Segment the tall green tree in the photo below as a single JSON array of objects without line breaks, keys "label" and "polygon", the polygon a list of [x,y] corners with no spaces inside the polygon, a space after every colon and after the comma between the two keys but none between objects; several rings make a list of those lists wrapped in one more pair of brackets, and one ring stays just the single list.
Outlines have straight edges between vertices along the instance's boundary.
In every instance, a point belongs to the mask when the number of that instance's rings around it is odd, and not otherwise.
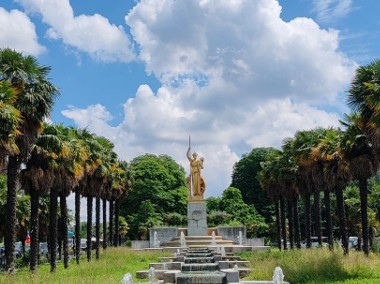
[{"label": "tall green tree", "polygon": [[158,225],[162,224],[163,220],[162,216],[168,213],[176,212],[185,215],[187,202],[187,189],[185,183],[185,170],[170,157],[166,155],[159,155],[147,154],[135,158],[130,163],[131,176],[134,180],[132,189],[129,193],[127,198],[123,200],[120,206],[120,214],[126,218],[130,228],[128,236],[132,239],[138,238],[138,231],[144,227],[146,230],[153,225]]},{"label": "tall green tree", "polygon": [[33,273],[37,269],[39,250],[39,204],[40,196],[49,192],[53,185],[54,179],[54,170],[57,166],[56,157],[60,147],[60,141],[55,137],[57,136],[46,135],[42,132],[38,137],[32,149],[29,159],[26,164],[26,168],[21,171],[21,181],[23,189],[31,196],[31,211],[30,215],[31,221],[31,238],[30,269]]},{"label": "tall green tree", "polygon": [[[351,83],[347,99],[349,105],[356,114],[357,112],[359,116],[356,120],[359,124],[362,132],[366,135],[377,158],[380,157],[380,108],[379,104],[380,96],[380,59],[378,59],[369,64],[358,68],[357,68],[355,76]],[[363,164],[366,163],[368,167],[362,168],[355,172],[363,176],[360,180],[360,189],[363,208],[362,209],[362,218],[366,223],[365,218],[366,210],[364,207],[367,201],[365,199],[367,194],[366,192],[367,184],[365,176],[371,175],[371,168],[373,163],[374,159],[368,163],[369,160],[363,155],[358,155],[357,159]],[[368,253],[366,241],[365,239],[364,249],[366,254]],[[367,228],[362,228],[366,231],[362,233],[364,238],[364,234],[367,235]]]},{"label": "tall green tree", "polygon": [[15,89],[11,87],[11,83],[9,82],[0,80],[0,123],[1,127],[0,132],[0,170],[3,171],[6,169],[6,162],[8,154],[17,154],[19,151],[16,142],[16,137],[21,134],[19,129],[22,121],[21,113],[14,105],[17,99],[17,93]]},{"label": "tall green tree", "polygon": [[[39,65],[36,59],[31,56],[25,56],[21,53],[10,49],[0,49],[0,81],[8,81],[18,94],[14,107],[20,111],[21,115],[24,119],[20,125],[19,130],[22,135],[16,137],[16,144],[19,151],[20,152],[8,155],[7,177],[8,187],[7,198],[7,215],[6,224],[8,233],[5,240],[6,262],[6,268],[10,273],[14,273],[14,249],[16,214],[16,192],[20,170],[21,163],[26,161],[29,155],[30,149],[36,138],[45,117],[49,115],[53,105],[55,96],[58,94],[58,89],[51,83],[47,77],[50,71],[50,67]],[[38,205],[33,203],[32,207]]]},{"label": "tall green tree", "polygon": [[271,222],[271,217],[274,213],[274,208],[267,195],[262,189],[260,183],[257,178],[257,175],[261,169],[260,163],[264,161],[266,157],[273,149],[271,148],[254,148],[250,153],[244,154],[240,160],[234,165],[233,169],[231,185],[229,186],[233,187],[238,188],[241,192],[243,199],[246,204],[252,204],[256,209],[260,215],[264,216],[267,222]]},{"label": "tall green tree", "polygon": [[352,108],[353,111],[358,113],[362,120],[363,132],[368,136],[369,140],[372,144],[377,156],[379,156],[380,152],[380,115],[379,117],[380,110],[380,106],[378,102],[380,101],[380,58],[367,65],[361,66],[356,70],[355,76],[351,83],[347,98],[348,105]]},{"label": "tall green tree", "polygon": [[346,130],[342,139],[342,146],[345,157],[350,163],[350,167],[353,180],[357,180],[359,184],[361,209],[361,223],[363,239],[363,250],[365,255],[369,256],[369,238],[368,215],[368,179],[375,175],[379,167],[379,163],[372,145],[368,140],[366,135],[363,132],[362,120],[358,114],[354,113],[349,116],[346,116],[346,122],[342,122],[345,127],[346,125]]},{"label": "tall green tree", "polygon": [[245,203],[242,197],[240,190],[236,188],[230,187],[223,191],[222,196],[220,202],[220,210],[224,211],[231,216],[230,223],[234,224],[238,223],[245,226],[247,229],[247,236],[252,237],[257,237],[262,235],[268,232],[268,226],[265,221],[265,220],[257,211],[254,206]]},{"label": "tall green tree", "polygon": [[[315,130],[305,131],[297,131],[293,139],[285,141],[286,146],[288,150],[294,158],[298,166],[297,170],[299,179],[299,188],[300,192],[303,196],[305,201],[305,227],[306,245],[309,249],[311,246],[311,205],[310,201],[311,199],[311,195],[317,190],[313,181],[312,170],[314,162],[311,158],[311,150],[317,143],[322,131],[320,128]],[[318,207],[318,212],[321,209]],[[321,226],[318,223],[317,226]],[[316,214],[320,214],[319,212]]]},{"label": "tall green tree", "polygon": [[[317,145],[311,149],[311,156],[314,161],[315,165],[313,169],[313,180],[319,188],[323,189],[325,210],[326,228],[326,233],[330,250],[333,250],[333,246],[334,242],[333,237],[332,216],[331,209],[331,197],[332,187],[329,181],[334,181],[334,179],[329,177],[334,177],[333,172],[329,170],[331,165],[336,165],[336,158],[340,157],[339,152],[339,147],[341,131],[338,129],[328,128],[330,129],[326,129],[324,135],[320,137]],[[334,189],[336,184],[337,183],[333,183]]]},{"label": "tall green tree", "polygon": [[281,194],[280,184],[278,176],[277,166],[277,162],[281,157],[281,151],[273,149],[261,164],[261,170],[258,174],[258,179],[262,188],[267,194],[270,199],[271,199],[275,206],[276,233],[278,247],[280,250],[282,249],[283,235],[284,230],[282,229],[283,225],[281,221],[281,213],[280,202]]}]

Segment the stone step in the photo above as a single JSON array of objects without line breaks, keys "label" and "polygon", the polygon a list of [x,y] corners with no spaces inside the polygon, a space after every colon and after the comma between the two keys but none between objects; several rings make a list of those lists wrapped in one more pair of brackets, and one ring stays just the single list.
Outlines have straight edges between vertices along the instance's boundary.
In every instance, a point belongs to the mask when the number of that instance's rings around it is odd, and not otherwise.
[{"label": "stone step", "polygon": [[[140,279],[149,278],[149,270],[141,270],[136,272],[136,278]],[[162,280],[164,279],[164,272],[165,274],[166,270],[157,270],[159,269],[155,270],[155,275],[157,279]]]},{"label": "stone step", "polygon": [[194,272],[194,271],[198,272],[202,271],[206,272],[209,271],[215,271],[219,269],[218,263],[204,263],[186,264],[186,263],[182,265],[182,272]]},{"label": "stone step", "polygon": [[186,264],[197,263],[213,263],[214,261],[214,257],[185,257],[184,261]]},{"label": "stone step", "polygon": [[240,260],[238,261],[219,261],[219,268],[222,269],[234,268],[235,266],[236,264],[238,268],[247,268],[251,267],[251,263],[248,261]]},{"label": "stone step", "polygon": [[227,273],[230,272],[238,272],[239,278],[241,278],[245,277],[251,273],[251,269],[249,268],[239,268],[237,269],[232,268],[228,269],[222,269],[219,271]]},{"label": "stone step", "polygon": [[191,272],[189,273],[185,273],[183,272],[176,275],[176,283],[179,284],[195,284],[199,283],[208,284],[226,284],[227,282],[227,278],[226,273],[215,271],[216,272],[198,273]]},{"label": "stone step", "polygon": [[189,258],[194,257],[211,257],[214,255],[210,252],[189,252],[185,253],[185,256]]}]

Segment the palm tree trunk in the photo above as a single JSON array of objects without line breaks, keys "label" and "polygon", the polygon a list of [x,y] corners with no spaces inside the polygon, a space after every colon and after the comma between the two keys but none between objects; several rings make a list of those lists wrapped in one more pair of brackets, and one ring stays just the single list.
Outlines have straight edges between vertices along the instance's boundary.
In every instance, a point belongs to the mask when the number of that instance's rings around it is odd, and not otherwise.
[{"label": "palm tree trunk", "polygon": [[288,200],[287,202],[288,214],[289,233],[290,248],[293,249],[294,249],[294,227],[293,204],[292,200]]},{"label": "palm tree trunk", "polygon": [[336,193],[337,207],[339,219],[340,227],[340,232],[342,243],[342,244],[344,255],[348,255],[349,252],[348,247],[348,240],[347,225],[345,211],[345,207],[343,195],[343,190],[341,189],[336,189]]},{"label": "palm tree trunk", "polygon": [[286,227],[286,214],[284,198],[281,195],[280,200],[280,206],[281,222],[282,236],[283,242],[283,246],[284,250],[287,250],[287,244]]},{"label": "palm tree trunk", "polygon": [[96,259],[99,259],[100,240],[100,198],[98,195],[96,198],[96,203],[95,207],[96,211],[96,229],[95,227],[96,233]]},{"label": "palm tree trunk", "polygon": [[118,247],[119,243],[119,214],[120,208],[119,204],[119,199],[116,199],[115,202],[115,213],[114,218],[115,216],[115,225],[114,242],[114,247]]},{"label": "palm tree trunk", "polygon": [[306,193],[305,196],[305,230],[306,242],[306,246],[307,248],[311,248],[311,210],[310,197],[310,193]]},{"label": "palm tree trunk", "polygon": [[57,240],[58,256],[58,260],[62,260],[62,219],[60,216],[58,219],[58,229]]},{"label": "palm tree trunk", "polygon": [[39,220],[39,216],[38,212],[39,208],[39,191],[38,191],[33,188],[32,187],[30,191],[31,203],[31,235],[30,256],[30,269],[33,273],[36,272],[38,262],[39,246],[38,233],[39,225],[38,227]]},{"label": "palm tree trunk", "polygon": [[329,250],[332,251],[333,249],[333,234],[332,223],[331,204],[330,192],[329,190],[325,190],[324,193],[324,200],[326,216],[326,230],[328,241],[329,246]]},{"label": "palm tree trunk", "polygon": [[103,219],[103,249],[105,250],[107,247],[107,240],[106,242],[107,234],[107,214],[106,216],[107,210],[107,202],[106,198],[103,198],[102,202],[103,216],[102,221]]},{"label": "palm tree trunk", "polygon": [[93,204],[93,198],[94,197],[90,196],[88,197],[87,198],[87,258],[88,262],[91,261],[92,255],[91,256],[92,248],[92,244],[91,240],[92,236],[92,222]]},{"label": "palm tree trunk", "polygon": [[366,256],[370,255],[369,254],[369,244],[368,223],[368,184],[367,179],[360,179],[359,182],[360,195],[361,207],[361,218],[362,226],[363,246],[363,251]]},{"label": "palm tree trunk", "polygon": [[49,244],[50,264],[51,268],[50,269],[51,273],[56,271],[56,264],[57,252],[56,254],[57,246],[57,209],[58,205],[57,194],[56,190],[52,189],[51,188],[50,194],[49,215]]},{"label": "palm tree trunk", "polygon": [[14,253],[15,249],[15,240],[17,219],[16,214],[16,191],[18,182],[20,163],[17,156],[9,156],[8,164],[7,169],[7,196],[6,219],[6,230],[7,234],[5,234],[5,248],[6,264],[6,268],[7,272],[13,274],[15,271]]},{"label": "palm tree trunk", "polygon": [[315,191],[314,194],[314,207],[315,223],[316,235],[318,239],[318,242],[319,246],[322,246],[322,235],[321,216],[320,197],[320,193],[319,191]]},{"label": "palm tree trunk", "polygon": [[369,240],[369,245],[372,249],[374,244],[374,242],[373,244],[374,238],[374,228],[371,226],[369,226],[369,238],[368,236]]},{"label": "palm tree trunk", "polygon": [[76,263],[79,264],[80,260],[81,243],[80,230],[80,210],[81,202],[80,198],[81,198],[78,188],[77,189],[75,192],[75,249]]},{"label": "palm tree trunk", "polygon": [[114,208],[114,204],[112,199],[110,199],[109,204],[109,242],[110,246],[112,246],[113,234],[113,226]]},{"label": "palm tree trunk", "polygon": [[21,244],[22,256],[25,257],[25,239],[23,240],[21,240]]},{"label": "palm tree trunk", "polygon": [[301,234],[299,218],[298,203],[298,197],[295,197],[293,201],[294,219],[294,224],[295,238],[296,246],[299,250],[301,247]]},{"label": "palm tree trunk", "polygon": [[277,198],[275,201],[276,223],[276,231],[278,247],[280,251],[282,250],[281,233],[281,220],[280,222],[281,217],[280,214],[279,201]]},{"label": "palm tree trunk", "polygon": [[68,268],[69,267],[69,263],[68,244],[68,222],[67,207],[67,203],[66,196],[62,193],[61,192],[60,199],[60,204],[62,223],[62,227],[61,232],[62,230],[62,238],[63,244],[62,242],[63,250],[64,268]]}]

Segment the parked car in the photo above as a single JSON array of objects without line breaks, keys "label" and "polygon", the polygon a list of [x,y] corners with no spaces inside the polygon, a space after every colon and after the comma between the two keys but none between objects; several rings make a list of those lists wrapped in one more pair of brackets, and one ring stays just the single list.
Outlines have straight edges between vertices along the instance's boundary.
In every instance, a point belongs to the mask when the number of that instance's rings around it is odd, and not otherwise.
[{"label": "parked car", "polygon": [[14,254],[16,258],[18,258],[22,256],[22,246],[21,242],[16,242],[15,245]]},{"label": "parked car", "polygon": [[87,248],[87,239],[81,239],[81,247],[80,245],[81,249],[82,250],[86,250]]},{"label": "parked car", "polygon": [[[312,248],[317,247],[319,247],[318,238],[317,236],[312,236],[311,239],[311,246]],[[328,247],[328,238],[324,236],[322,238],[322,247]],[[307,241],[305,240],[304,239],[301,243],[301,247],[306,247]]]},{"label": "parked car", "polygon": [[48,256],[49,251],[48,250],[48,244],[45,242],[40,242],[39,245],[39,255],[40,257],[44,257],[47,258]]},{"label": "parked car", "polygon": [[1,266],[5,265],[5,248],[2,246],[0,246],[0,264]]},{"label": "parked car", "polygon": [[349,248],[353,248],[356,249],[358,245],[358,237],[354,236],[349,236],[348,245],[349,243]]}]

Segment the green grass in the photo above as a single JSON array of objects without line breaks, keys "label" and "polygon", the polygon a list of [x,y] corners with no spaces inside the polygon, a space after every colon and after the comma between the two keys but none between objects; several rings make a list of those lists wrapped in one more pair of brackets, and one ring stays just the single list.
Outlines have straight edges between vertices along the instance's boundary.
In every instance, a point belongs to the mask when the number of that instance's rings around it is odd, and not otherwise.
[{"label": "green grass", "polygon": [[134,282],[143,281],[135,278],[136,271],[141,270],[147,270],[150,262],[157,262],[159,257],[163,256],[174,255],[171,253],[141,251],[137,252],[126,248],[108,248],[106,251],[101,253],[99,261],[93,258],[91,262],[87,262],[86,258],[82,258],[79,265],[72,261],[68,269],[64,269],[62,263],[58,263],[56,273],[50,273],[50,267],[48,264],[40,265],[36,274],[32,275],[27,268],[17,270],[15,275],[8,275],[4,272],[0,274],[0,283],[18,284],[19,283],[68,283],[72,284],[81,283],[87,283],[91,284],[102,283],[110,284],[115,283],[120,283],[124,275],[129,271],[132,275]]},{"label": "green grass", "polygon": [[[351,251],[348,257],[343,256],[340,250],[332,252],[326,249],[297,250],[282,252],[273,249],[269,252],[255,253],[241,253],[240,255],[251,262],[252,273],[243,280],[271,280],[276,266],[280,266],[285,274],[285,280],[292,284],[299,283],[324,283],[337,284],[380,283],[380,257],[376,253],[366,257],[360,252]],[[81,283],[95,284],[99,283],[114,284],[119,283],[125,274],[130,271],[134,281],[146,282],[147,279],[136,279],[136,270],[147,270],[150,262],[157,262],[160,256],[172,256],[172,253],[141,251],[137,252],[126,248],[109,248],[106,252],[102,252],[100,259],[88,262],[83,257],[79,266],[71,261],[69,269],[64,269],[62,263],[58,263],[56,273],[51,273],[49,264],[40,265],[36,274],[31,274],[27,268],[18,270],[15,275],[8,275],[0,272],[0,283],[14,284],[19,283],[68,283],[72,284]]]},{"label": "green grass", "polygon": [[380,283],[380,259],[378,254],[371,254],[367,257],[361,252],[350,251],[350,256],[343,256],[342,251],[338,250],[331,252],[327,249],[314,249],[304,250],[298,250],[282,252],[273,249],[271,252],[255,253],[245,253],[240,255],[251,262],[253,272],[243,280],[255,280],[272,279],[274,270],[276,266],[280,266],[285,276],[285,280],[291,283],[332,283],[336,284],[341,283],[347,284],[360,283]]}]

